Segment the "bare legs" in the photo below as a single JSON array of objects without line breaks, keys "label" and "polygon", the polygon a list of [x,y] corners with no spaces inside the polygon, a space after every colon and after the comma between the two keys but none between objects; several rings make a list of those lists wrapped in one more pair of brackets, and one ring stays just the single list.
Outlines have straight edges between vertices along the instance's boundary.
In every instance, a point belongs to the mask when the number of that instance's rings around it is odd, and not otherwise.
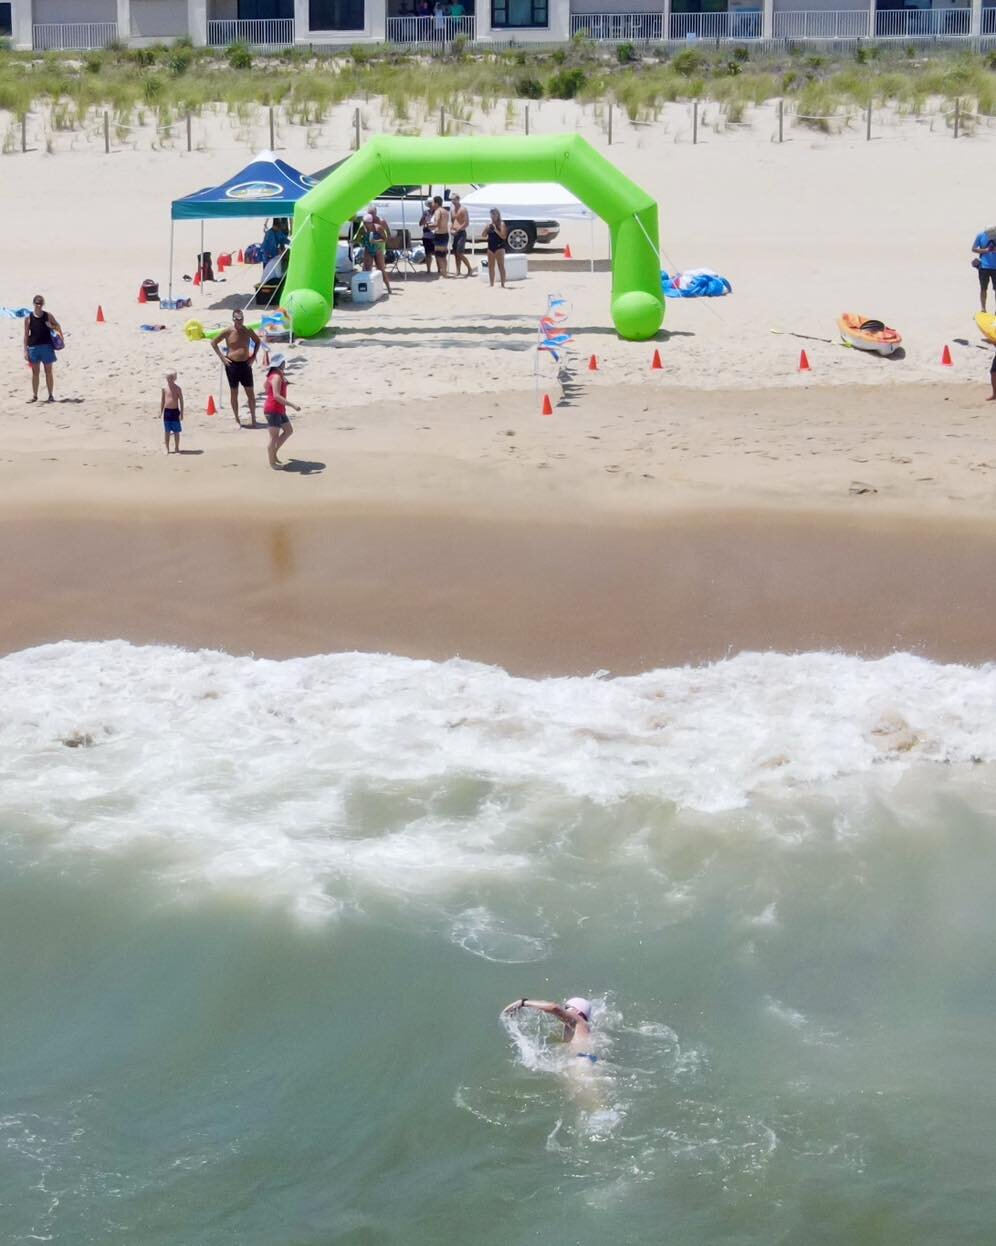
[{"label": "bare legs", "polygon": [[230,387],[230,401],[233,414],[237,425],[242,426],[239,414],[238,398],[239,394],[239,386]]},{"label": "bare legs", "polygon": [[[260,427],[256,417],[256,398],[254,388],[243,385],[246,396],[251,418],[251,427]],[[230,398],[232,410],[235,420],[239,427],[243,427],[239,412],[239,386],[230,388]]]},{"label": "bare legs", "polygon": [[505,289],[506,283],[505,256],[503,248],[491,253],[489,268],[489,283],[493,288],[496,267],[499,275],[501,287]]},{"label": "bare legs", "polygon": [[275,469],[284,466],[277,456],[279,451],[293,433],[293,427],[289,421],[281,426],[270,426],[269,431],[268,458],[270,467]]},{"label": "bare legs", "polygon": [[[36,401],[38,397],[41,364],[31,363],[31,370],[32,388],[33,396],[31,401]],[[54,380],[53,375],[52,364],[44,364],[45,377],[48,395],[48,401],[54,401]]]},{"label": "bare legs", "polygon": [[385,253],[381,250],[377,250],[374,256],[374,263],[383,276],[385,287],[389,295],[392,293],[390,282],[388,276],[385,259]]},{"label": "bare legs", "polygon": [[170,452],[169,444],[171,435],[174,439],[174,453],[179,453],[179,433],[175,432],[171,432],[167,430],[165,433],[164,440],[166,452],[168,455]]}]

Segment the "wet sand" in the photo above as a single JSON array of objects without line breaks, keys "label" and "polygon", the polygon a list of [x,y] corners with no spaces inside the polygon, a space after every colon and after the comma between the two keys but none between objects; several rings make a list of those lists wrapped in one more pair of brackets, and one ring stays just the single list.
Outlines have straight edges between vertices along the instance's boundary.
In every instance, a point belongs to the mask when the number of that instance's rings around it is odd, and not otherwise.
[{"label": "wet sand", "polygon": [[381,651],[439,660],[457,655],[532,675],[581,674],[603,669],[618,673],[720,658],[744,650],[796,651],[837,649],[869,657],[904,649],[945,661],[981,662],[996,658],[996,525],[756,512],[674,514],[636,525],[599,518],[598,523],[482,522],[456,516],[328,512],[289,520],[200,516],[194,519],[11,519],[0,522],[0,566],[6,603],[0,617],[0,648],[5,652],[62,639],[113,639],[214,648],[275,658],[345,650]]}]

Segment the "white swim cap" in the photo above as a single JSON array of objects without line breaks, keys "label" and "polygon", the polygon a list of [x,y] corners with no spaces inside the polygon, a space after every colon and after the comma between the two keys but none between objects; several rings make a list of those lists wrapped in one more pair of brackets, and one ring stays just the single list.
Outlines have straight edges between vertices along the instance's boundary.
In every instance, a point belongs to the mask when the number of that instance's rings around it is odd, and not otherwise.
[{"label": "white swim cap", "polygon": [[586,1021],[590,1021],[591,1017],[592,1006],[590,1001],[582,997],[572,997],[565,1002],[565,1008],[577,1011]]}]

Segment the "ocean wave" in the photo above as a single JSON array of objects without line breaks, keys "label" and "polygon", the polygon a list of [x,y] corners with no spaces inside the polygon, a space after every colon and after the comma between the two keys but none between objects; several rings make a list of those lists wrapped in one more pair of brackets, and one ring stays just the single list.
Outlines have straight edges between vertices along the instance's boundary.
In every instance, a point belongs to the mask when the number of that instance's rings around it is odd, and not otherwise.
[{"label": "ocean wave", "polygon": [[[195,880],[251,889],[262,885],[319,918],[351,903],[357,891],[372,888],[418,899],[473,879],[519,877],[540,867],[584,807],[608,807],[634,799],[706,817],[816,789],[834,780],[871,773],[894,780],[916,765],[996,760],[996,668],[943,665],[904,653],[872,661],[836,654],[745,654],[706,666],[657,670],[636,676],[527,679],[463,659],[437,663],[385,655],[350,653],[277,661],[115,642],[64,643],[26,650],[0,659],[0,826],[37,846],[132,855],[182,888]],[[496,927],[486,910],[467,902],[450,937],[476,955],[515,963],[544,957],[548,932]],[[636,861],[642,848],[636,835],[624,849]],[[776,920],[773,909],[756,917],[760,926]],[[535,830],[542,823],[547,839],[538,846]]]}]

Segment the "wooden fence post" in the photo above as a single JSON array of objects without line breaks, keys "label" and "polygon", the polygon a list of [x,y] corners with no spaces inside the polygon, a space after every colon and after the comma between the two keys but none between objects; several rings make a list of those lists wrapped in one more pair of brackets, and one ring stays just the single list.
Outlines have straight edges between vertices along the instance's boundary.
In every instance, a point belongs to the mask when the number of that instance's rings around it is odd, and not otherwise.
[{"label": "wooden fence post", "polygon": [[355,150],[359,150],[361,141],[360,134],[361,130],[360,117],[360,111],[357,106],[354,110],[355,146]]},{"label": "wooden fence post", "polygon": [[528,136],[530,132],[530,106],[528,101],[525,106],[524,118],[525,120],[525,135]]},{"label": "wooden fence post", "polygon": [[957,140],[959,136],[960,124],[960,98],[956,98],[955,102],[953,132],[953,137]]},{"label": "wooden fence post", "polygon": [[105,109],[103,116],[104,141],[105,145],[105,154],[109,154],[110,149],[109,134],[109,114]]},{"label": "wooden fence post", "polygon": [[613,139],[613,107],[611,103],[608,106],[608,145],[611,146]]},{"label": "wooden fence post", "polygon": [[697,144],[698,124],[698,100],[693,100],[693,145]]},{"label": "wooden fence post", "polygon": [[441,105],[439,111],[439,136],[445,136],[445,121],[444,106]]},{"label": "wooden fence post", "polygon": [[784,98],[780,98],[778,102],[778,140],[779,144],[783,143],[784,102]]},{"label": "wooden fence post", "polygon": [[275,135],[274,112],[272,104],[269,108],[269,123],[270,145],[270,150],[275,152]]},{"label": "wooden fence post", "polygon": [[187,148],[188,154],[192,149],[192,140],[191,117],[189,109],[186,114],[186,136]]},{"label": "wooden fence post", "polygon": [[21,117],[21,145],[22,153],[27,153],[27,135],[26,130],[27,128],[26,113]]},{"label": "wooden fence post", "polygon": [[870,141],[871,137],[872,126],[873,104],[870,99],[867,109],[866,124],[866,141]]}]

